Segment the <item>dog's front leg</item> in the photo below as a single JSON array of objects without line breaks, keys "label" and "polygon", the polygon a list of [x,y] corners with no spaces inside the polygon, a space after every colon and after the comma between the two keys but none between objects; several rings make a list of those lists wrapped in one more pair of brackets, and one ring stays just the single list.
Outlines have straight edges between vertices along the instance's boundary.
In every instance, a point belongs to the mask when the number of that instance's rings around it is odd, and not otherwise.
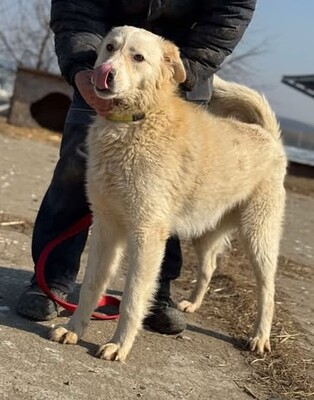
[{"label": "dog's front leg", "polygon": [[101,215],[94,214],[94,221],[88,258],[88,262],[80,294],[79,304],[75,312],[69,322],[64,326],[58,326],[50,331],[49,335],[51,340],[59,342],[63,344],[76,344],[83,334],[88,324],[92,312],[95,308],[102,293],[107,287],[119,264],[125,245],[125,238],[123,230],[113,221],[106,219]]},{"label": "dog's front leg", "polygon": [[150,303],[157,286],[157,281],[164,252],[167,234],[159,229],[154,230],[138,230],[132,234],[129,240],[129,264],[125,287],[120,308],[121,312],[117,328],[113,337],[110,342],[100,347],[97,355],[102,359],[124,361],[129,353],[139,329],[141,328],[142,322],[149,308]]}]

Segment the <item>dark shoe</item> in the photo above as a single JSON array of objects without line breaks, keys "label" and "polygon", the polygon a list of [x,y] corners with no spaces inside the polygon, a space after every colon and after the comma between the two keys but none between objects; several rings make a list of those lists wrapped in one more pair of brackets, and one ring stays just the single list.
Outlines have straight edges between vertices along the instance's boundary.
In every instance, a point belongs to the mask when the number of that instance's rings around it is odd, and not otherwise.
[{"label": "dark shoe", "polygon": [[[31,320],[42,321],[48,321],[53,319],[57,317],[60,310],[60,307],[53,301],[48,298],[41,290],[36,284],[32,284],[23,292],[18,302],[16,312],[26,318]],[[51,292],[63,300],[66,300],[67,295],[60,290],[55,288],[51,288]]]},{"label": "dark shoe", "polygon": [[151,309],[151,313],[146,317],[144,321],[144,325],[154,331],[164,334],[178,334],[186,329],[186,323],[184,315],[181,311],[176,308],[176,306],[170,297],[163,297],[155,300],[153,307]]}]

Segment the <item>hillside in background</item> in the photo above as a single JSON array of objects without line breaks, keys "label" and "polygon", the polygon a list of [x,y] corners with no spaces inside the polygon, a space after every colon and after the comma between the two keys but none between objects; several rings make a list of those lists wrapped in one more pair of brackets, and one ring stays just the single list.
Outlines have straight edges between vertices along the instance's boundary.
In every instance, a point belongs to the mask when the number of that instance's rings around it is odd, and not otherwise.
[{"label": "hillside in background", "polygon": [[277,116],[280,123],[282,131],[283,130],[298,132],[305,133],[309,133],[314,135],[314,126],[309,124],[304,123],[299,121],[284,117]]}]

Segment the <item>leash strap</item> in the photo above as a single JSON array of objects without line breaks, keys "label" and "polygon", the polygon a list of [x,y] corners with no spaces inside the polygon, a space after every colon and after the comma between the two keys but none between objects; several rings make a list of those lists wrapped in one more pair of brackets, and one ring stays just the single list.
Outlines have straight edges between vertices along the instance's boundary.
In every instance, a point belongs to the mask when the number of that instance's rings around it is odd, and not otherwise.
[{"label": "leash strap", "polygon": [[[90,227],[92,223],[92,218],[91,214],[88,214],[82,218],[61,234],[46,245],[39,257],[36,268],[36,280],[41,290],[52,300],[64,308],[72,313],[77,309],[77,305],[64,301],[51,292],[45,280],[45,267],[47,259],[53,249],[58,245],[67,239]],[[107,295],[102,295],[97,307],[110,305],[111,306],[119,307],[121,301],[115,297]],[[119,314],[105,314],[98,312],[92,312],[92,318],[100,320],[110,320],[119,318]]]}]

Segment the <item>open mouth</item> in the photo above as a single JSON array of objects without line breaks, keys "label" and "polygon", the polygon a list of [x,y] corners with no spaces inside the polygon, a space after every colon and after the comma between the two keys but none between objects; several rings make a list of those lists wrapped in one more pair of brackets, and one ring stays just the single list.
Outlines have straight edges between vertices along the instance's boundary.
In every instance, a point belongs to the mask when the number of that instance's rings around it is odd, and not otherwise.
[{"label": "open mouth", "polygon": [[98,88],[98,87],[94,85],[94,90],[96,94],[96,96],[106,99],[111,99],[115,97],[116,97],[117,94],[112,90],[108,88]]}]

